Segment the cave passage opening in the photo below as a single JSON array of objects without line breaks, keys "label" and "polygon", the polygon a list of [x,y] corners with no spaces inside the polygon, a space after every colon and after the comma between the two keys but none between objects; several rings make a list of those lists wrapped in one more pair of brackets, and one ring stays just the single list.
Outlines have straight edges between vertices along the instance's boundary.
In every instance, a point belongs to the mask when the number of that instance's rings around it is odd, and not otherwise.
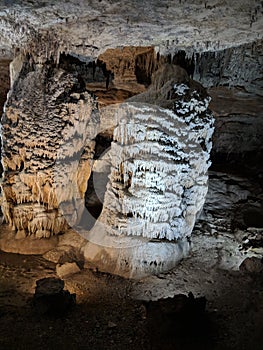
[{"label": "cave passage opening", "polygon": [[[87,185],[87,189],[85,195],[85,206],[92,218],[89,222],[82,222],[89,231],[94,225],[97,219],[100,215],[103,208],[104,196],[106,191],[106,187],[108,182],[108,177],[110,173],[110,168],[109,163],[105,162],[105,157],[110,149],[113,138],[113,131],[110,129],[96,135],[95,141],[94,158],[93,156],[94,163]],[[85,215],[82,219],[82,221],[85,221]]]}]

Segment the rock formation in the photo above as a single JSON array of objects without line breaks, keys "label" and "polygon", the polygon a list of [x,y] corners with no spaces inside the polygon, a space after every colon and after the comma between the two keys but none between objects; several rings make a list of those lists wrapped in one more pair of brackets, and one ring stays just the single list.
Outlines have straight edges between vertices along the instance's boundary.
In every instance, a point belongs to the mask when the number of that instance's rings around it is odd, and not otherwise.
[{"label": "rock formation", "polygon": [[68,290],[64,290],[64,281],[60,279],[52,277],[48,278],[43,278],[36,281],[36,285],[35,292],[32,302],[32,304],[35,310],[39,315],[56,316],[58,317],[63,315],[71,309],[75,305],[76,301],[76,294],[71,294]]},{"label": "rock formation", "polygon": [[[91,146],[87,142],[85,151],[83,147],[86,139],[91,140],[95,135],[96,122],[91,117],[92,108],[95,104],[94,100],[83,88],[76,74],[67,72],[50,62],[43,65],[38,63],[31,63],[29,57],[24,63],[7,101],[2,119],[2,137],[3,143],[2,162],[4,169],[4,177],[2,185],[2,209],[5,220],[17,233],[20,238],[33,235],[38,238],[47,237],[64,232],[67,226],[67,222],[59,210],[59,204],[71,200],[73,196],[82,200],[86,190],[86,185],[89,175],[90,159],[87,155]],[[63,142],[63,149],[59,148]],[[67,186],[72,182],[73,186]],[[80,161],[79,153],[82,157]]]},{"label": "rock formation", "polygon": [[208,179],[207,170],[210,165],[209,154],[212,146],[213,118],[208,109],[210,99],[202,86],[191,80],[182,68],[168,64],[161,67],[153,76],[153,82],[147,91],[132,98],[115,108],[115,127],[109,156],[111,168],[102,212],[91,232],[82,233],[89,241],[84,250],[84,255],[102,269],[130,276],[141,276],[146,272],[161,271],[169,268],[188,253],[190,247],[187,239],[191,234],[195,221],[203,206],[208,187]]},{"label": "rock formation", "polygon": [[189,80],[184,70],[176,66],[166,65],[157,71],[153,79],[153,87],[144,94],[138,95],[130,100],[137,101],[154,102],[154,97],[157,105],[171,104],[173,110],[160,108],[154,105],[133,102],[121,105],[117,111],[117,126],[114,131],[114,136],[110,151],[112,167],[101,219],[106,224],[108,233],[116,235],[127,235],[172,240],[190,236],[198,213],[202,208],[207,190],[207,171],[210,164],[209,155],[212,145],[213,119],[207,110],[210,99],[202,87]]},{"label": "rock formation", "polygon": [[[9,224],[16,239],[47,238],[63,233],[71,226],[90,241],[82,248],[86,258],[94,261],[104,270],[128,275],[160,271],[171,267],[190,250],[188,238],[203,205],[207,189],[207,170],[210,164],[209,157],[213,127],[213,117],[207,108],[210,99],[204,89],[194,79],[206,87],[220,86],[223,90],[236,85],[247,99],[248,94],[262,96],[262,1],[228,0],[223,2],[187,1],[135,1],[126,3],[103,1],[34,2],[16,0],[0,4],[0,58],[6,71],[6,63],[10,62],[10,88],[1,121],[1,133],[3,176],[1,183],[1,209],[4,215],[4,222]],[[253,139],[254,130],[252,126],[239,133],[239,125],[262,125],[258,108],[252,115],[234,111],[216,115],[215,146],[213,152],[214,159],[231,155],[234,160],[239,156],[238,145],[241,137],[247,141],[247,147],[239,148],[248,157],[259,148],[257,159],[261,160],[260,131]],[[100,168],[109,170],[109,182],[106,189],[104,205],[101,215],[90,232],[85,225],[92,219],[85,207],[87,200],[87,181],[94,182],[93,171]],[[105,160],[98,151],[98,139],[102,134],[105,139],[113,140],[105,167]],[[0,102],[5,100],[9,81],[6,77],[1,91]],[[215,105],[221,93],[219,88],[213,96]],[[240,137],[232,138],[232,131]]]}]

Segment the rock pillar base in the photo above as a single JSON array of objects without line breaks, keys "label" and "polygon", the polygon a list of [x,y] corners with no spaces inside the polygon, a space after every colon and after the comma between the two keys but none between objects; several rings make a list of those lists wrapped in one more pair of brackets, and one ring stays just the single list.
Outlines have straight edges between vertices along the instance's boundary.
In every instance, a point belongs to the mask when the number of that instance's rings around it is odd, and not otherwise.
[{"label": "rock pillar base", "polygon": [[[101,231],[96,233],[96,226],[88,236],[89,240],[82,249],[86,263],[86,267],[94,266],[100,271],[119,275],[128,278],[141,278],[149,275],[161,273],[169,270],[175,267],[180,260],[188,256],[191,246],[187,239],[180,239],[173,242],[169,241],[148,240],[140,237],[122,236],[111,236]],[[81,235],[86,235],[82,231]],[[96,240],[92,239],[96,237]]]}]

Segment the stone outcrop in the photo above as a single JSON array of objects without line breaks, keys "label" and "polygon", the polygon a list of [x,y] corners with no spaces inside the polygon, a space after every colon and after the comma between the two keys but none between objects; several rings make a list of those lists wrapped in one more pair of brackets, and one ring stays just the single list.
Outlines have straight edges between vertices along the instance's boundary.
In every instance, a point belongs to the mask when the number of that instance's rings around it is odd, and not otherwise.
[{"label": "stone outcrop", "polygon": [[68,290],[64,290],[64,281],[58,278],[51,277],[49,278],[43,278],[36,281],[36,285],[35,292],[33,299],[33,306],[36,312],[41,315],[54,316],[62,316],[67,312],[75,305],[76,301],[76,294],[71,294]]},{"label": "stone outcrop", "polygon": [[64,278],[73,274],[80,272],[80,268],[78,266],[75,262],[67,262],[63,264],[58,264],[56,267],[56,271],[57,275],[61,278]]}]

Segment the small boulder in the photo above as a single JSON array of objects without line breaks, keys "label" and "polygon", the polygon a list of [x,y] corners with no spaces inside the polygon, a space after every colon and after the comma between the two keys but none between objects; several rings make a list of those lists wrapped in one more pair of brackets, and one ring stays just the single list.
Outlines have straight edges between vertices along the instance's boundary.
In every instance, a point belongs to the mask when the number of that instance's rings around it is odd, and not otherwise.
[{"label": "small boulder", "polygon": [[64,289],[64,281],[57,278],[51,277],[49,278],[44,278],[36,281],[36,286],[35,293],[33,299],[33,305],[37,312],[42,315],[49,315],[58,316],[66,313],[76,302],[76,294],[70,294],[70,292]]},{"label": "small boulder", "polygon": [[148,327],[156,334],[161,334],[161,337],[165,337],[169,336],[180,337],[200,335],[204,335],[204,333],[208,327],[205,311],[206,303],[206,297],[201,297],[195,298],[191,292],[189,295],[180,294],[176,295],[172,298],[168,298],[144,302],[146,310],[146,316]]},{"label": "small boulder", "polygon": [[249,257],[244,260],[239,267],[240,271],[248,273],[262,273],[263,271],[263,259],[262,259],[255,257]]},{"label": "small boulder", "polygon": [[[65,262],[72,262],[73,261],[69,261],[70,257],[72,260],[73,252],[73,248],[69,246],[59,246],[45,253],[43,256],[46,260],[50,261],[57,264],[59,263],[61,264]],[[67,261],[65,260],[67,259],[69,260]]]},{"label": "small boulder", "polygon": [[108,328],[111,329],[118,327],[117,326],[117,324],[111,321],[109,321],[108,324]]},{"label": "small boulder", "polygon": [[76,273],[80,272],[80,269],[76,263],[74,262],[71,263],[67,262],[67,263],[60,265],[61,264],[56,265],[56,271],[57,275],[61,278],[63,278]]}]

